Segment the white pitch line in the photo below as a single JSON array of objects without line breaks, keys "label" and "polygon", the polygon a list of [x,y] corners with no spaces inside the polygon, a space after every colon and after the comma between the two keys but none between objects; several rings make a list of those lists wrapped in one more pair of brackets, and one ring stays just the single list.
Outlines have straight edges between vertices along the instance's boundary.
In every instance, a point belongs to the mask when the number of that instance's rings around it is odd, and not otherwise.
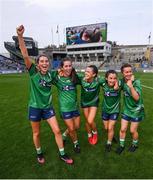
[{"label": "white pitch line", "polygon": [[141,86],[149,89],[152,89],[153,91],[153,88],[148,86],[143,85]]}]

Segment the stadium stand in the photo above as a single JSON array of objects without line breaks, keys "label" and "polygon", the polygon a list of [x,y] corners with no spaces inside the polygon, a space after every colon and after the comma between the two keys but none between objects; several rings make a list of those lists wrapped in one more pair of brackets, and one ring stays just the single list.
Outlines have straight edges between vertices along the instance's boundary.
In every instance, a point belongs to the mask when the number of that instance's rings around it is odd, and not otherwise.
[{"label": "stadium stand", "polygon": [[[4,42],[4,47],[6,48],[10,55],[10,58],[7,57],[1,54],[0,57],[0,73],[16,73],[23,72],[27,69],[25,67],[23,58],[20,50],[17,36],[12,36],[12,40],[13,38],[14,42]],[[35,41],[30,37],[24,37],[25,42],[28,52],[29,56],[30,56],[34,57],[38,55],[38,45],[36,41]]]},{"label": "stadium stand", "polygon": [[4,42],[4,44],[5,48],[9,51],[12,61],[14,61],[12,60],[20,62],[20,64],[24,64],[23,58],[20,51],[16,48],[15,43],[11,42]]},{"label": "stadium stand", "polygon": [[[12,39],[15,41],[13,42],[4,42],[4,45],[6,49],[7,49],[10,54],[11,58],[15,61],[19,62],[20,64],[24,64],[22,55],[21,54],[19,47],[19,45],[18,41],[17,36],[13,36]],[[38,54],[38,45],[36,41],[35,41],[30,37],[24,37],[25,42],[28,52],[29,56],[37,56]]]},{"label": "stadium stand", "polygon": [[0,55],[0,74],[16,73],[20,73],[25,71],[25,66],[22,64],[18,62],[16,62],[12,59],[5,56],[1,54]]}]

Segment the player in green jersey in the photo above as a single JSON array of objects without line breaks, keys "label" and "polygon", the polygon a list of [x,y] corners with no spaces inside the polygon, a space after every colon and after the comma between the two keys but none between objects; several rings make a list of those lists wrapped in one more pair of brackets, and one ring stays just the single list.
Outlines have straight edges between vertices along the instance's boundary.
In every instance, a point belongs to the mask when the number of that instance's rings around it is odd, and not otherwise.
[{"label": "player in green jersey", "polygon": [[72,62],[70,58],[67,57],[62,60],[61,65],[60,71],[60,75],[56,76],[54,83],[58,90],[59,100],[60,109],[61,115],[67,127],[67,129],[63,134],[63,140],[65,140],[67,135],[69,134],[74,144],[74,150],[76,153],[80,153],[80,148],[77,136],[77,132],[76,131],[80,126],[80,114],[78,110],[77,97],[77,91],[76,87],[77,83],[77,77],[75,71],[72,66]]},{"label": "player in green jersey", "polygon": [[114,130],[116,122],[117,121],[120,110],[120,106],[121,88],[120,81],[117,80],[117,75],[116,71],[112,70],[108,70],[105,74],[105,82],[101,83],[104,95],[102,106],[102,117],[105,130],[108,132],[108,137],[106,145],[106,151],[110,152],[111,151],[112,141],[115,141],[116,143],[116,139],[114,137]]},{"label": "player in green jersey", "polygon": [[132,66],[130,64],[126,64],[121,67],[121,71],[123,76],[123,87],[124,99],[124,103],[122,117],[121,121],[120,138],[120,145],[117,149],[116,152],[120,155],[125,148],[125,142],[126,132],[128,127],[129,121],[130,123],[130,130],[133,140],[131,146],[129,147],[129,151],[132,152],[134,152],[138,147],[138,136],[139,138],[138,131],[138,127],[141,120],[143,119],[144,115],[144,108],[142,96],[142,90],[140,81],[134,78],[132,70]]},{"label": "player in green jersey", "polygon": [[40,164],[43,164],[45,161],[42,151],[40,143],[40,123],[41,119],[47,120],[47,121],[51,128],[55,136],[55,138],[59,151],[60,159],[64,161],[64,162],[68,164],[72,164],[73,160],[66,155],[64,151],[64,149],[62,137],[58,123],[56,119],[54,110],[52,105],[51,84],[52,81],[55,73],[49,71],[49,59],[44,55],[40,55],[37,60],[37,68],[36,69],[36,65],[32,63],[28,54],[23,37],[24,31],[24,26],[22,25],[17,28],[17,32],[19,43],[20,48],[27,68],[30,76],[30,91],[29,112],[29,121],[30,119],[33,135],[33,141],[36,149],[37,155],[37,159]]},{"label": "player in green jersey", "polygon": [[85,123],[87,134],[88,132],[88,142],[93,145],[94,145],[97,143],[98,139],[97,129],[96,127],[95,118],[99,101],[99,95],[100,89],[99,80],[97,76],[98,72],[98,70],[96,66],[94,65],[89,65],[86,69],[84,75],[78,73],[78,79],[80,80],[81,90],[81,106],[83,109],[84,114],[86,121],[86,125]]}]

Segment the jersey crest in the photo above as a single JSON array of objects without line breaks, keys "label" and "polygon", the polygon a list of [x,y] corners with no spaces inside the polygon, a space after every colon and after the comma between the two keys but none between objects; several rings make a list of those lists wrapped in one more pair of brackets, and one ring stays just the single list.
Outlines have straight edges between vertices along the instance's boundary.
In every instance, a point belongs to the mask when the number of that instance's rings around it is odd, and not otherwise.
[{"label": "jersey crest", "polygon": [[110,91],[104,93],[104,95],[108,97],[110,97],[108,96],[114,97],[118,96],[118,92],[108,92]]},{"label": "jersey crest", "polygon": [[39,82],[40,85],[44,87],[51,87],[51,83],[48,82],[43,79],[40,79]]},{"label": "jersey crest", "polygon": [[76,88],[72,85],[65,85],[67,86],[63,86],[62,89],[64,91],[70,91],[75,89]]}]

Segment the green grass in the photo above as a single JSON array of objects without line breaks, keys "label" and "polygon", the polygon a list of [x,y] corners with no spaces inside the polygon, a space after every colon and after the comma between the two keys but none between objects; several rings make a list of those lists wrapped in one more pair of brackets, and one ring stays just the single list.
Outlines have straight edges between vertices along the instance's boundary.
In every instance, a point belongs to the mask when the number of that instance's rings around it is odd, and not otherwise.
[{"label": "green grass", "polygon": [[[127,150],[131,142],[131,138],[128,130],[126,141],[126,148],[122,155],[118,155],[114,152],[117,146],[116,144],[113,145],[113,149],[111,153],[104,153],[104,147],[106,140],[106,134],[103,127],[101,119],[101,110],[99,107],[96,119],[99,135],[99,141],[97,145],[93,146],[89,145],[87,141],[87,135],[84,127],[85,121],[81,110],[81,126],[78,132],[81,148],[81,154],[75,154],[73,151],[73,146],[69,138],[65,148],[67,153],[73,157],[75,162],[72,166],[67,165],[58,159],[58,148],[55,143],[54,136],[47,123],[43,122],[41,124],[41,143],[45,154],[46,162],[42,167],[36,162],[35,151],[32,140],[32,136],[30,124],[27,118],[27,107],[29,92],[29,87],[28,83],[29,79],[27,74],[17,75],[0,75],[0,179],[41,179],[54,178],[59,179],[63,178],[67,179],[88,178],[101,178],[99,179],[115,178],[119,179],[127,178],[131,179],[136,178],[153,178],[153,114],[153,90],[145,88],[143,88],[143,93],[146,115],[145,120],[140,123],[139,132],[140,137],[139,140],[139,149],[134,153],[129,153]],[[153,88],[153,74],[149,74],[137,73],[136,76],[141,79],[142,84]],[[56,89],[53,87],[54,107],[56,111],[58,120],[62,131],[64,131],[65,127],[64,122],[60,118],[58,110],[58,105]],[[120,120],[119,120],[116,127],[116,135],[118,135],[120,124]]]}]

